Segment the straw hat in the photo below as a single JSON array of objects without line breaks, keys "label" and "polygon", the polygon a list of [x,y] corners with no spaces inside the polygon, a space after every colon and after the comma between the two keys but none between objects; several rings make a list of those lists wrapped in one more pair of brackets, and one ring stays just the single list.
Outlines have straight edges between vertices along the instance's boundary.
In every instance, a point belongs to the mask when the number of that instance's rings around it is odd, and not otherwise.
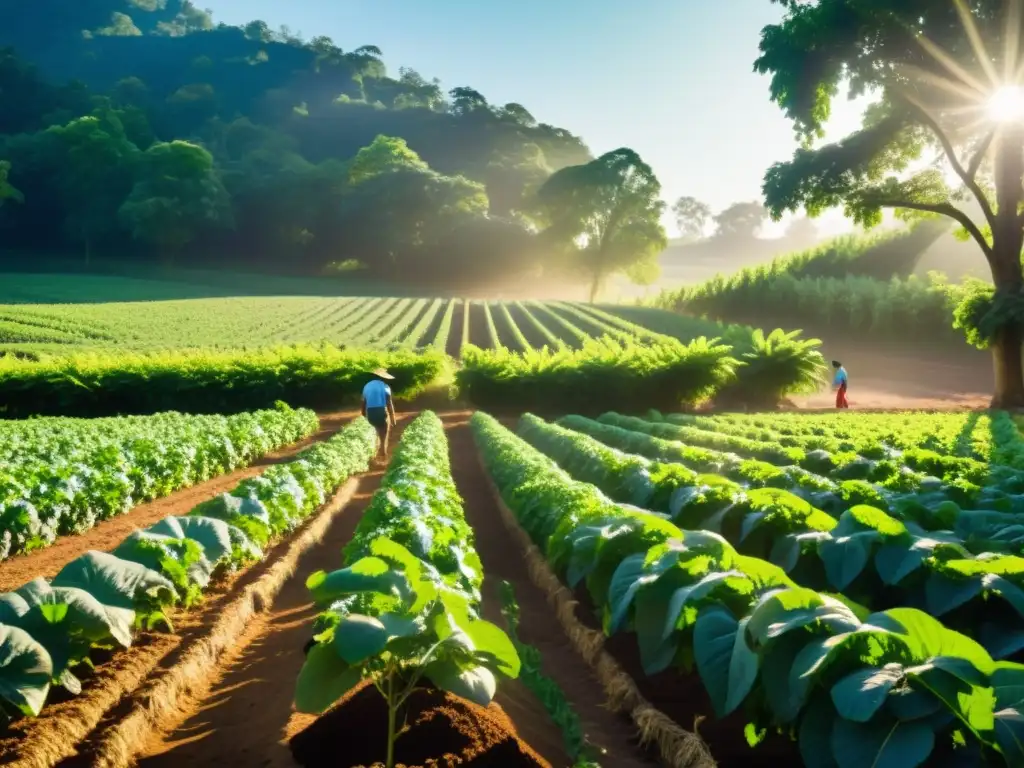
[{"label": "straw hat", "polygon": [[373,375],[382,379],[389,380],[393,380],[394,378],[386,369],[382,368],[378,368],[372,372],[372,376]]}]

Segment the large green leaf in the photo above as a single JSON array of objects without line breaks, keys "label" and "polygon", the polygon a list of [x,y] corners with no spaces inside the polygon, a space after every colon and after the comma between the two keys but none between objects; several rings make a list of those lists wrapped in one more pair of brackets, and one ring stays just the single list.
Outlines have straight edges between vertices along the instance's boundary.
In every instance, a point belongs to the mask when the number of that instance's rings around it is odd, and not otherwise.
[{"label": "large green leaf", "polygon": [[493,673],[484,666],[461,667],[452,660],[445,659],[429,664],[424,671],[424,675],[438,688],[449,692],[482,706],[487,706],[496,694],[497,683]]},{"label": "large green leaf", "polygon": [[672,596],[680,586],[692,581],[692,577],[682,568],[671,569],[655,582],[639,590],[635,599],[634,627],[640,654],[640,661],[646,675],[653,675],[665,670],[672,663],[678,648],[678,640],[673,631],[678,613],[669,615],[669,603]]},{"label": "large green leaf", "polygon": [[874,547],[880,540],[879,534],[873,530],[823,541],[819,544],[818,551],[824,566],[829,583],[838,590],[843,590],[859,576],[868,563]]},{"label": "large green leaf", "polygon": [[0,625],[0,696],[25,715],[38,715],[45,703],[53,676],[53,667],[48,652],[25,631],[16,627]]},{"label": "large green leaf", "polygon": [[899,584],[906,577],[922,566],[926,559],[932,555],[937,547],[943,543],[939,539],[932,537],[921,537],[913,540],[909,544],[905,541],[892,541],[885,544],[878,550],[875,559],[876,570],[884,583],[891,585]]},{"label": "large green leaf", "polygon": [[724,717],[741,705],[758,677],[758,658],[746,641],[745,629],[747,620],[737,621],[728,610],[720,606],[711,606],[701,611],[694,630],[694,653],[699,673],[710,696],[718,716]]},{"label": "large green leaf", "polygon": [[1024,765],[1024,716],[1015,708],[1008,708],[996,712],[994,717],[995,739],[1002,753],[1007,765],[1016,767]]},{"label": "large green leaf", "polygon": [[832,750],[839,768],[915,768],[926,761],[934,748],[935,734],[929,726],[921,722],[882,721],[863,724],[839,718],[835,722],[832,732]]},{"label": "large green leaf", "polygon": [[271,524],[271,516],[265,505],[258,499],[249,497],[243,498],[237,497],[227,493],[222,494],[199,505],[191,514],[200,517],[207,517],[224,520],[228,520],[235,515],[252,518],[268,526]]},{"label": "large green leaf", "polygon": [[399,598],[407,597],[409,593],[409,585],[403,573],[392,568],[388,562],[380,558],[371,556],[359,559],[349,567],[329,573],[319,571],[311,575],[307,580],[306,585],[314,601],[320,605],[327,605],[341,598],[352,594],[374,592]]},{"label": "large green leaf", "polygon": [[900,642],[884,632],[865,625],[865,628],[828,637],[812,640],[797,654],[790,672],[789,685],[793,699],[801,705],[806,701],[811,689],[819,675],[838,657],[846,651],[852,650],[851,657],[859,657],[865,643],[869,641],[875,645],[874,651],[880,657],[885,655],[886,646]]},{"label": "large green leaf", "polygon": [[295,701],[296,709],[300,712],[311,714],[320,714],[331,706],[347,692],[361,681],[361,668],[348,666],[338,655],[330,644],[317,644],[310,649],[299,675],[296,686]]},{"label": "large green leaf", "polygon": [[230,527],[224,520],[195,515],[197,516],[177,517],[169,516],[147,529],[151,533],[167,535],[177,538],[187,538],[197,542],[202,546],[205,556],[210,562],[215,564],[230,557],[232,552],[232,544]]},{"label": "large green leaf", "polygon": [[391,640],[398,637],[411,637],[423,630],[423,624],[411,618],[388,613],[376,617],[354,614],[343,616],[334,630],[334,648],[340,658],[350,665],[359,664],[383,651]]},{"label": "large green leaf", "polygon": [[976,678],[977,670],[965,660],[959,659],[952,663],[936,665],[934,660],[930,663],[906,670],[914,686],[926,690],[944,703],[945,707],[957,717],[981,739],[987,739],[994,727],[995,694],[985,678]]},{"label": "large green leaf", "polygon": [[802,759],[807,768],[837,768],[838,764],[833,754],[832,735],[838,717],[828,696],[819,694],[806,711],[799,728],[799,748]]},{"label": "large green leaf", "polygon": [[645,553],[640,553],[624,558],[614,572],[609,588],[607,603],[610,613],[606,630],[609,635],[621,629],[627,617],[634,598],[640,588],[657,580],[661,574],[659,571],[650,572],[645,564]]},{"label": "large green leaf", "polygon": [[602,544],[635,529],[635,523],[631,521],[625,523],[620,520],[612,520],[606,523],[577,527],[567,538],[567,543],[571,543],[572,549],[566,572],[566,581],[570,588],[574,588],[593,571],[597,561],[597,554]]},{"label": "large green leaf", "polygon": [[797,656],[802,649],[814,637],[806,633],[791,633],[772,642],[764,652],[760,666],[760,679],[771,713],[777,723],[788,723],[797,718],[800,710],[800,702],[796,701],[790,685],[790,672]]},{"label": "large green leaf", "polygon": [[81,589],[70,587],[53,587],[40,577],[18,589],[16,594],[22,597],[28,609],[23,615],[8,622],[27,631],[47,648],[53,660],[56,674],[63,671],[75,642],[97,643],[113,640],[123,647],[130,647],[132,640],[131,632],[134,611],[103,604],[89,593]]},{"label": "large green leaf", "polygon": [[916,658],[922,661],[938,657],[964,658],[985,675],[991,675],[995,669],[995,663],[982,645],[965,635],[948,629],[933,616],[919,610],[908,608],[896,608],[870,615],[865,623],[899,635],[911,650]]},{"label": "large green leaf", "polygon": [[852,672],[835,683],[831,690],[831,696],[834,706],[841,717],[854,722],[867,723],[883,705],[888,694],[905,673],[901,664],[890,663],[879,669],[870,667]]},{"label": "large green leaf", "polygon": [[925,583],[925,601],[928,612],[935,616],[941,616],[973,599],[983,592],[981,580],[977,578],[953,578],[940,573],[931,573]]},{"label": "large green leaf", "polygon": [[474,652],[477,656],[486,660],[488,665],[509,678],[515,678],[519,675],[521,663],[514,645],[507,635],[495,624],[481,620],[475,620],[461,626],[473,645]]},{"label": "large green leaf", "polygon": [[996,698],[998,709],[1015,708],[1020,709],[1024,702],[1024,665],[1012,662],[998,662],[990,678]]},{"label": "large green leaf", "polygon": [[1024,590],[1017,586],[1008,579],[995,574],[985,574],[982,578],[982,585],[985,590],[989,591],[996,592],[1014,608],[1020,616],[1024,616]]},{"label": "large green leaf", "polygon": [[862,624],[852,609],[839,600],[806,588],[779,589],[766,594],[751,613],[748,630],[757,645],[764,645],[794,629],[817,626],[818,621],[833,632],[848,632],[856,629]]},{"label": "large green leaf", "polygon": [[170,555],[170,550],[167,545],[180,539],[166,534],[159,534],[144,530],[135,530],[114,549],[112,553],[117,558],[137,563],[156,572],[160,572],[163,560]]},{"label": "large green leaf", "polygon": [[51,587],[70,587],[82,589],[89,593],[105,606],[131,610],[144,596],[152,596],[162,591],[168,594],[173,593],[173,584],[160,574],[139,564],[121,559],[107,553],[91,551],[64,566],[51,583]]}]

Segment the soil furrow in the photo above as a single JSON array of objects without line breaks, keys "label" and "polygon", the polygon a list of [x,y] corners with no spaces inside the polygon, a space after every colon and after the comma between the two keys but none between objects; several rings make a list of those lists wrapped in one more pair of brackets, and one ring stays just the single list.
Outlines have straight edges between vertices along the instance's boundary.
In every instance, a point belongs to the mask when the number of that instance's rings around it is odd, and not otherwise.
[{"label": "soil furrow", "polygon": [[[658,764],[639,747],[636,730],[626,719],[604,707],[605,694],[586,663],[573,649],[555,618],[544,593],[531,582],[520,548],[510,540],[479,462],[466,414],[447,414],[442,417],[448,430],[453,476],[465,503],[466,518],[475,531],[477,551],[484,565],[484,616],[503,627],[498,594],[500,582],[507,581],[512,585],[521,610],[519,634],[522,640],[540,649],[545,673],[558,683],[577,712],[589,741],[606,751],[600,763],[618,768],[639,768]],[[520,736],[555,765],[569,765],[560,732],[550,721],[537,701],[522,684],[503,682],[497,700],[516,724]]]},{"label": "soil furrow", "polygon": [[50,578],[56,575],[64,565],[90,550],[107,551],[115,548],[134,530],[145,528],[168,516],[186,514],[203,501],[225,492],[229,492],[243,480],[261,473],[269,466],[293,460],[297,453],[312,443],[326,439],[335,433],[349,420],[355,416],[354,411],[320,415],[320,430],[314,435],[288,447],[263,456],[246,467],[138,506],[127,513],[102,522],[83,534],[58,538],[51,547],[14,557],[0,563],[0,593],[11,591],[40,576]]}]

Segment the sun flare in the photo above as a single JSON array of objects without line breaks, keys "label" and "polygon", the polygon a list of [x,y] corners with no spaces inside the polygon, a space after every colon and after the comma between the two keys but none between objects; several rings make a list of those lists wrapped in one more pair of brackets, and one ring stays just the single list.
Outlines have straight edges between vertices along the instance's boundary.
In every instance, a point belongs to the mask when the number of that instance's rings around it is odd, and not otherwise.
[{"label": "sun flare", "polygon": [[1016,85],[1009,85],[998,88],[990,98],[987,104],[988,117],[995,122],[1002,123],[1015,122],[1024,120],[1024,87]]}]

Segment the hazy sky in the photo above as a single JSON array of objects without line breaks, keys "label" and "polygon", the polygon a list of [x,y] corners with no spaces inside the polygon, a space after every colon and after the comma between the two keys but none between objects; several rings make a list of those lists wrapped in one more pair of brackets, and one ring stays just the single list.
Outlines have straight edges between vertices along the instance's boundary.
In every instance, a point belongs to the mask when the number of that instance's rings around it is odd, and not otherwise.
[{"label": "hazy sky", "polygon": [[[583,137],[595,155],[625,145],[637,150],[659,175],[668,202],[685,193],[706,201],[716,212],[733,202],[759,198],[762,175],[772,162],[790,157],[795,145],[790,125],[769,98],[769,79],[752,73],[761,28],[781,18],[780,6],[766,0],[393,0],[203,0],[197,4],[212,9],[216,21],[237,24],[259,18],[276,28],[284,23],[307,39],[324,33],[345,51],[370,43],[381,48],[390,71],[396,75],[400,66],[411,66],[427,77],[439,77],[444,88],[470,85],[494,103],[521,102],[541,121],[564,127]],[[856,126],[862,106],[841,103],[830,127],[839,136]],[[840,223],[831,217],[820,226],[830,230]]]}]

